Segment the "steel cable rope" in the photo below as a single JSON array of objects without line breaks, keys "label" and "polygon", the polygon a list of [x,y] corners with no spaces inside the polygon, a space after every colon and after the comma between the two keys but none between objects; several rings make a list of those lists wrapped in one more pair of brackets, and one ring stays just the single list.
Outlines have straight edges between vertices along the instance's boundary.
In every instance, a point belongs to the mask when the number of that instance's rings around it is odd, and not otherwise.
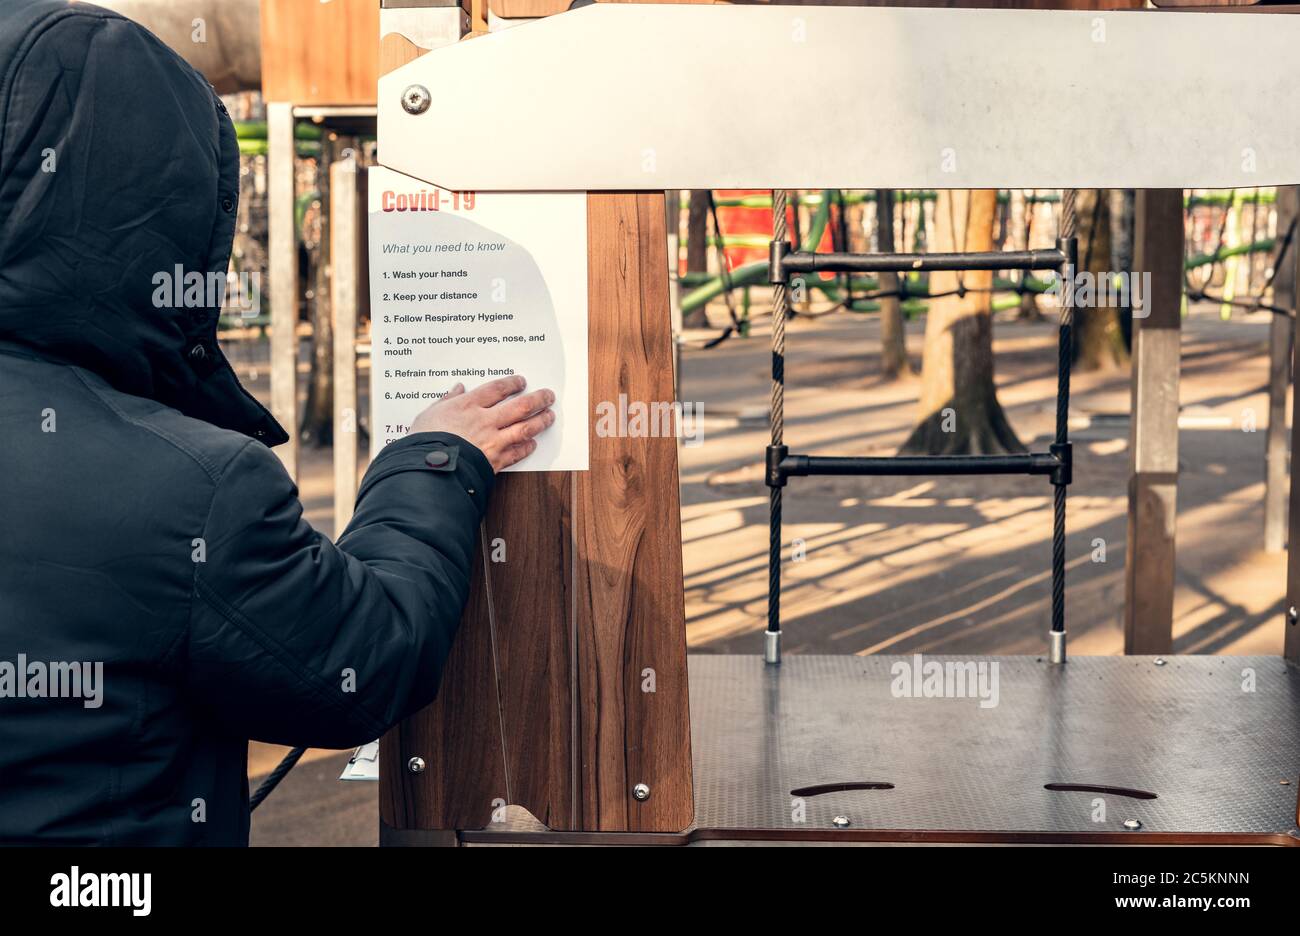
[{"label": "steel cable rope", "polygon": [[254,793],[249,797],[249,807],[250,813],[257,808],[295,766],[306,751],[305,747],[297,747],[290,750],[274,769],[262,782]]},{"label": "steel cable rope", "polygon": [[[1055,430],[1055,444],[1059,447],[1068,447],[1068,418],[1073,336],[1073,311],[1072,296],[1062,285],[1058,334],[1058,373]],[[1065,483],[1053,484],[1052,593],[1051,597],[1052,633],[1064,633],[1064,601],[1065,535],[1067,479]],[[1063,189],[1062,194],[1062,209],[1059,235],[1062,241],[1068,241],[1076,236],[1076,209],[1077,189]]]}]

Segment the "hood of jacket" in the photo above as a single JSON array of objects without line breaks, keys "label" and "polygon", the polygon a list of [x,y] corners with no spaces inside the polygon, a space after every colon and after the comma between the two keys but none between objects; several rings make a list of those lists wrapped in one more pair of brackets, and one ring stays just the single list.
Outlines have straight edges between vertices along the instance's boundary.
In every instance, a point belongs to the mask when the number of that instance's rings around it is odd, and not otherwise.
[{"label": "hood of jacket", "polygon": [[205,78],[140,25],[96,6],[64,0],[0,0],[0,348],[88,369],[124,393],[151,398],[190,416],[274,445],[288,438],[269,412],[244,389],[216,343],[221,294],[209,287],[225,279],[236,222],[239,187],[239,157],[235,132],[225,108]]}]

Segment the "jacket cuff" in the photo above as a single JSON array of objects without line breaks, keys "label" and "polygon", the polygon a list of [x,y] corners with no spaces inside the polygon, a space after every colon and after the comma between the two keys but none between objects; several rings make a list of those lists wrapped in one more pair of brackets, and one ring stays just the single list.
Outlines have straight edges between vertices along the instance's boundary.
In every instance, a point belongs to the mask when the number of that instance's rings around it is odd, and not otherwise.
[{"label": "jacket cuff", "polygon": [[393,474],[408,471],[424,471],[454,477],[473,502],[481,518],[487,509],[488,499],[495,482],[495,475],[485,455],[475,446],[460,436],[445,432],[422,432],[408,435],[385,446],[371,463],[362,480],[357,497],[358,503],[378,481]]}]

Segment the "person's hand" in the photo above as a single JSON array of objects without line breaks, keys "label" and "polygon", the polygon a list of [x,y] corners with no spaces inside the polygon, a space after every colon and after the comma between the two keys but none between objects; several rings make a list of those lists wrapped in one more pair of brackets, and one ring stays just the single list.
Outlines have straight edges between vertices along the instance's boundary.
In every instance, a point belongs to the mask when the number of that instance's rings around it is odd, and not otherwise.
[{"label": "person's hand", "polygon": [[555,401],[555,394],[548,388],[517,396],[524,390],[527,381],[521,376],[511,376],[486,383],[467,393],[463,384],[457,383],[447,395],[421,412],[411,423],[411,433],[435,431],[447,432],[460,436],[480,449],[490,462],[495,473],[520,461],[536,449],[535,437],[555,422],[555,414],[549,408]]}]

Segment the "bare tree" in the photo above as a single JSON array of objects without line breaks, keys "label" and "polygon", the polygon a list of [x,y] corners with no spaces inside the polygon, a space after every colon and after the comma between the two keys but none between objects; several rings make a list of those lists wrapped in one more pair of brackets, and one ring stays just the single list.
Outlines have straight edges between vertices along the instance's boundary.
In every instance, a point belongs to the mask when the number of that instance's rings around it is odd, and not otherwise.
[{"label": "bare tree", "polygon": [[[927,315],[918,424],[900,451],[915,454],[994,454],[1026,451],[1005,416],[996,396],[992,349],[991,272],[935,273],[930,276],[930,293],[941,297],[931,301]],[[934,250],[986,251],[992,249],[996,190],[941,191],[937,201]],[[947,295],[963,286],[970,291],[963,295]]]},{"label": "bare tree", "polygon": [[[688,273],[706,273],[708,268],[708,224],[709,192],[705,190],[691,190],[688,205],[687,236],[687,255],[686,268]],[[686,327],[703,327],[707,325],[706,308],[702,305],[687,315],[685,323]]]},{"label": "bare tree", "polygon": [[[879,284],[883,295],[880,303],[882,374],[887,381],[912,376],[913,372],[906,350],[904,321],[899,294],[900,279],[897,273],[887,272],[880,275]],[[876,191],[877,237],[880,253],[891,253],[895,251],[894,228],[894,203],[892,190],[882,189]]]},{"label": "bare tree", "polygon": [[1126,364],[1130,358],[1122,329],[1120,308],[1106,299],[1111,293],[1110,284],[1112,248],[1109,190],[1080,189],[1076,201],[1079,273],[1086,275],[1076,289],[1075,314],[1077,325],[1075,367],[1080,370],[1107,370]]}]

